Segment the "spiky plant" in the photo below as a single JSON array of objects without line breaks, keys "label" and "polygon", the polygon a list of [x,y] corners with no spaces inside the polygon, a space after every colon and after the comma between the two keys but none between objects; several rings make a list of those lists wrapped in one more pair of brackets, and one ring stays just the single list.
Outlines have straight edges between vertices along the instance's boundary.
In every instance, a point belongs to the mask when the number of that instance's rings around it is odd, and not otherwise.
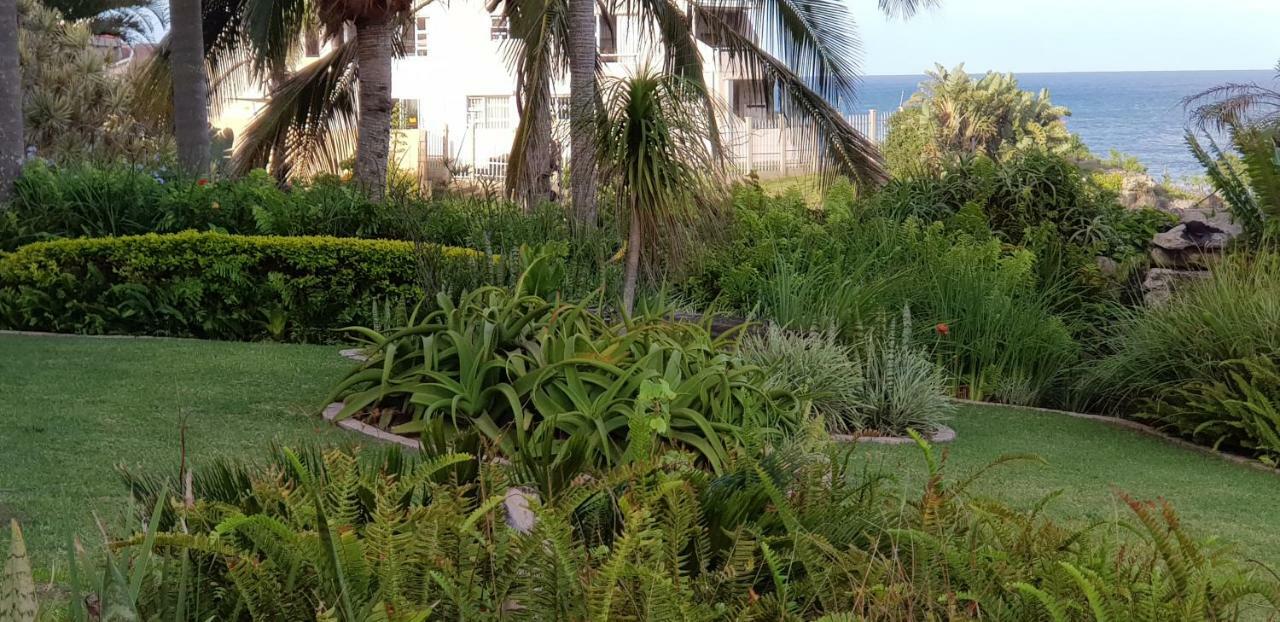
[{"label": "spiky plant", "polygon": [[[27,144],[35,147],[39,156],[59,161],[94,159],[140,161],[165,151],[168,145],[139,121],[133,110],[134,95],[129,82],[109,72],[105,55],[91,47],[91,33],[84,25],[67,21],[59,14],[33,0],[18,0],[20,20],[20,51],[22,62],[22,85]],[[48,62],[55,57],[60,62]]]}]

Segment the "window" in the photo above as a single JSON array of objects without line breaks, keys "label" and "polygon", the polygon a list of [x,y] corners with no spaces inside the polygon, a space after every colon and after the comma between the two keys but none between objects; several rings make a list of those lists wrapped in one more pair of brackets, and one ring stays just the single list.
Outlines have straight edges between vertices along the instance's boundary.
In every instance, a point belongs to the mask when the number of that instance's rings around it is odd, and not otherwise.
[{"label": "window", "polygon": [[505,129],[510,127],[511,111],[511,96],[469,96],[467,102],[467,114],[468,124],[483,129]]},{"label": "window", "polygon": [[404,28],[404,54],[412,56],[426,56],[426,18],[422,17],[415,17],[412,26]]},{"label": "window", "polygon": [[394,99],[392,113],[392,129],[419,129],[419,101],[415,99]]},{"label": "window", "polygon": [[510,38],[510,28],[509,19],[505,16],[491,16],[490,35],[490,39],[496,41],[506,40]]},{"label": "window", "polygon": [[733,112],[738,116],[743,118],[764,119],[771,117],[774,111],[773,99],[774,91],[772,83],[762,80],[732,80],[732,104]]},{"label": "window", "polygon": [[553,119],[556,121],[569,121],[571,118],[571,101],[569,96],[557,96],[553,98],[552,107]]},{"label": "window", "polygon": [[618,60],[617,41],[617,16],[602,9],[598,17],[598,51],[604,62],[614,62]]},{"label": "window", "polygon": [[728,29],[750,39],[753,35],[750,19],[745,8],[729,7],[710,7],[705,9],[707,17],[699,16],[695,33],[697,39],[714,48],[723,47],[725,37],[723,30]]}]

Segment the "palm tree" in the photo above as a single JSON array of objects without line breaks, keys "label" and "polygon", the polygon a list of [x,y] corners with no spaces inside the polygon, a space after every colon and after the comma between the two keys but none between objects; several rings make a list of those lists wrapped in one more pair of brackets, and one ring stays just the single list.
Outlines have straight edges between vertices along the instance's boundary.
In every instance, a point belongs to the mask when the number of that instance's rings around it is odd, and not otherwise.
[{"label": "palm tree", "polygon": [[171,45],[172,82],[174,131],[178,147],[179,162],[187,173],[198,176],[207,174],[209,168],[210,140],[208,117],[208,84],[205,67],[201,0],[169,0],[172,27],[170,39]]},{"label": "palm tree", "polygon": [[[1280,239],[1280,159],[1280,91],[1255,84],[1227,83],[1184,99],[1184,104],[1190,111],[1195,130],[1188,129],[1185,139],[1193,154],[1202,165],[1211,183],[1228,205],[1234,219],[1241,224],[1246,238],[1255,244]],[[1214,138],[1214,131],[1225,133],[1239,159],[1230,159]],[[1204,143],[1198,138],[1195,129],[1204,135]],[[1280,81],[1280,64],[1276,70]]]},{"label": "palm tree", "polygon": [[596,202],[597,198],[595,122],[597,113],[597,86],[596,81],[599,59],[597,44],[595,0],[568,0],[567,29],[569,37],[570,101],[571,145],[570,150],[571,204],[578,223],[593,226],[597,219]]},{"label": "palm tree", "polygon": [[723,159],[706,139],[715,129],[706,113],[703,86],[684,77],[643,67],[632,77],[605,79],[602,90],[604,107],[599,139],[602,177],[611,181],[616,192],[617,214],[628,223],[623,295],[623,308],[628,315],[633,311],[642,255],[653,255],[659,247],[669,254],[681,250],[680,237],[685,224],[698,213],[697,204],[712,202],[725,186]]},{"label": "palm tree", "polygon": [[[1191,118],[1200,130],[1211,128],[1229,131],[1233,126],[1250,125],[1257,127],[1266,126],[1280,126],[1280,91],[1253,83],[1225,83],[1188,97],[1183,100],[1184,107],[1190,110]],[[1276,80],[1280,82],[1280,62],[1276,67]]]},{"label": "palm tree", "polygon": [[[213,107],[232,99],[244,88],[256,84],[271,84],[270,99],[237,141],[237,148],[228,170],[234,176],[269,164],[281,177],[336,169],[350,152],[356,151],[355,179],[376,199],[384,192],[390,139],[391,93],[391,60],[400,50],[401,21],[410,13],[409,0],[377,0],[369,3],[341,0],[208,0],[204,22],[205,59],[214,82]],[[154,95],[173,81],[170,72],[172,49],[171,38],[162,41],[154,62],[147,69],[142,90],[152,92],[153,116],[171,114]],[[303,33],[318,23],[323,23],[331,49],[324,56],[295,72],[288,72],[289,59],[302,47]],[[347,24],[354,25],[355,37],[344,36]]]},{"label": "palm tree", "polygon": [[23,137],[22,84],[18,45],[18,16],[16,0],[0,0],[0,202],[6,198],[13,182],[19,174],[25,150]]},{"label": "palm tree", "polygon": [[[742,32],[742,20],[725,13],[726,5],[716,0],[622,0],[624,12],[639,16],[641,37],[657,46],[663,57],[663,70],[697,84],[708,124],[714,130],[720,123],[719,112],[704,81],[698,38],[714,40],[721,56],[748,78],[762,81],[782,95],[776,109],[801,131],[800,148],[811,152],[825,169],[875,183],[885,177],[874,146],[849,125],[832,103],[853,100],[857,74],[858,44],[853,23],[845,3],[840,0],[748,0],[736,6],[749,13],[755,34]],[[549,45],[567,64],[571,82],[571,158],[570,178],[574,213],[579,222],[595,222],[595,131],[589,130],[598,123],[596,83],[599,59],[596,43],[594,3],[568,0],[501,0],[505,15],[524,13],[526,22],[547,24],[546,36],[535,46],[526,46],[526,52],[544,54]],[[564,73],[562,62],[528,62],[519,83],[538,90]],[[935,0],[880,0],[879,8],[888,14],[909,17],[924,8],[936,4]],[[516,148],[511,155],[511,166],[519,171],[530,151]],[[540,10],[555,14],[541,19],[528,16]],[[719,149],[717,130],[709,135],[715,149]],[[526,115],[520,125],[535,122]]]},{"label": "palm tree", "polygon": [[[566,5],[563,0],[525,0],[521,2],[507,2],[503,6],[511,35],[506,44],[508,60],[516,76],[516,105],[520,120],[513,142],[507,173],[506,185],[509,196],[528,209],[552,199],[553,153],[551,110],[552,98],[550,75],[562,75],[568,70],[567,59],[563,52],[568,49]],[[497,2],[492,2],[487,7],[490,12],[497,10]]]}]

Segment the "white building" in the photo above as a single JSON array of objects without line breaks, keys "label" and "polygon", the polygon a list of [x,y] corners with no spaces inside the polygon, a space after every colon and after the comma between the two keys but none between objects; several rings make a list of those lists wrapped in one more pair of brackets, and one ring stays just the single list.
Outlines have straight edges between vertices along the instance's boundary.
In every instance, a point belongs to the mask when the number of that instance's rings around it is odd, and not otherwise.
[{"label": "white building", "polygon": [[[394,61],[392,94],[395,101],[393,158],[402,169],[415,169],[424,176],[435,177],[446,162],[453,174],[501,178],[518,121],[515,100],[515,80],[508,58],[510,32],[504,17],[488,13],[483,0],[457,0],[427,4],[415,18],[405,57]],[[755,170],[764,175],[783,175],[803,167],[803,155],[788,147],[787,132],[781,128],[774,107],[774,90],[742,77],[714,48],[712,39],[705,33],[698,35],[706,82],[733,117],[722,129],[742,171]],[[661,52],[644,44],[637,17],[598,11],[597,38],[605,75],[622,76],[648,62],[661,62]],[[262,96],[251,96],[225,107],[215,126],[232,128],[238,136],[262,103]],[[556,139],[566,146],[565,127],[569,112],[568,75],[552,87],[556,98],[552,113],[559,126]],[[854,125],[877,141],[883,134],[883,120],[873,113],[848,117]],[[745,9],[722,8],[740,13],[725,20],[751,28]],[[305,57],[315,59],[325,50],[310,44]]]}]

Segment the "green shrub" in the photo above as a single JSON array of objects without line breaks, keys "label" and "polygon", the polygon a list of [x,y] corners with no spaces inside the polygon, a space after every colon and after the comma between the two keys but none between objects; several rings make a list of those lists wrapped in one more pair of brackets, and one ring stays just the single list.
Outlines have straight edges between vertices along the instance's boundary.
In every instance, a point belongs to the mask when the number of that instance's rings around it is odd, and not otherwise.
[{"label": "green shrub", "polygon": [[864,426],[862,401],[864,397],[863,375],[851,347],[839,343],[833,332],[802,332],[788,331],[771,324],[763,334],[753,334],[744,338],[740,350],[745,362],[762,368],[767,374],[766,387],[792,392],[800,399],[809,403],[814,413],[823,420],[829,430],[840,432],[861,431]]},{"label": "green shrub", "polygon": [[265,237],[188,232],[173,234],[37,242],[0,257],[0,324],[3,328],[95,334],[132,334],[237,339],[273,338],[306,341],[332,341],[338,337],[332,330],[356,322],[369,322],[375,303],[391,300],[413,303],[425,296],[417,281],[424,259],[433,258],[435,268],[451,276],[457,286],[472,286],[491,271],[493,261],[473,251],[425,246],[421,254],[408,242],[311,237]]},{"label": "green shrub", "polygon": [[[718,477],[694,468],[682,456],[670,454],[582,479],[575,488],[550,495],[509,468],[454,453],[412,457],[396,451],[283,451],[263,465],[243,459],[196,472],[190,502],[180,501],[181,478],[129,477],[139,504],[165,512],[162,529],[126,538],[111,548],[129,557],[82,576],[105,576],[104,599],[128,593],[136,599],[111,603],[139,619],[194,620],[306,619],[337,620],[798,620],[1237,620],[1253,605],[1260,617],[1275,615],[1280,593],[1272,575],[1229,559],[1221,545],[1200,542],[1182,529],[1171,506],[1126,499],[1134,524],[1106,521],[1082,529],[1046,519],[1042,503],[1024,511],[966,495],[967,478],[951,479],[943,458],[926,445],[923,489],[901,497],[879,475],[851,468],[849,455],[822,443],[806,442],[737,457]],[[84,614],[82,599],[71,599],[71,615]]]},{"label": "green shrub", "polygon": [[1221,446],[1274,453],[1273,441],[1264,428],[1256,427],[1253,413],[1235,409],[1241,400],[1251,408],[1266,409],[1280,397],[1280,388],[1268,379],[1267,367],[1280,358],[1280,252],[1266,251],[1252,255],[1238,254],[1227,257],[1213,268],[1212,279],[1184,285],[1165,305],[1128,311],[1107,335],[1110,354],[1089,369],[1079,383],[1080,401],[1086,406],[1112,412],[1151,417],[1175,430]]},{"label": "green shrub", "polygon": [[746,435],[765,438],[795,430],[798,412],[791,393],[764,386],[764,373],[732,354],[733,334],[713,339],[707,327],[642,318],[612,324],[582,305],[549,302],[529,291],[537,265],[531,266],[514,288],[483,287],[464,294],[456,303],[441,294],[435,311],[411,318],[406,326],[382,333],[362,327],[348,329],[365,343],[370,359],[338,383],[330,399],[346,401],[338,417],[362,416],[397,433],[418,435],[430,446],[450,446],[460,437],[480,435],[506,458],[538,474],[539,480],[567,483],[583,468],[624,464],[649,456],[657,447],[669,445],[688,449],[716,470]]}]

